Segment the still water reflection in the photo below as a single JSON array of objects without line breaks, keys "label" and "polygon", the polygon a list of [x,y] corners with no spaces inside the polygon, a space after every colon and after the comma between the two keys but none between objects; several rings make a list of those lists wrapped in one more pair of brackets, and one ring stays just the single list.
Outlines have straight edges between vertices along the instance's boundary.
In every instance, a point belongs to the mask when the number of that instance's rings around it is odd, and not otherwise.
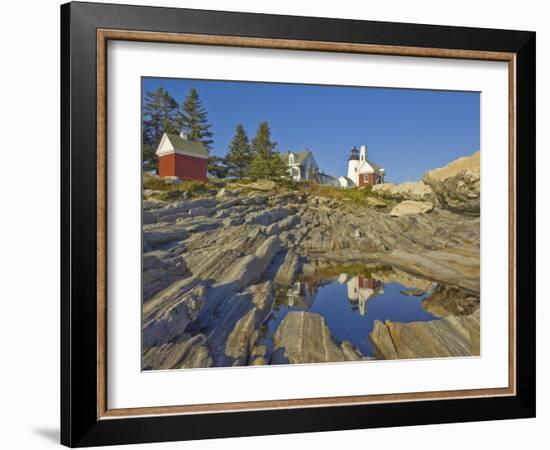
[{"label": "still water reflection", "polygon": [[270,354],[273,344],[273,335],[289,311],[308,311],[322,315],[334,338],[338,341],[348,340],[367,356],[373,356],[373,351],[369,336],[373,328],[375,320],[405,322],[434,320],[439,318],[422,308],[421,301],[431,294],[431,290],[411,289],[397,282],[385,282],[368,275],[340,273],[340,275],[326,278],[302,278],[290,287],[278,289],[272,316],[264,328],[264,339]]}]

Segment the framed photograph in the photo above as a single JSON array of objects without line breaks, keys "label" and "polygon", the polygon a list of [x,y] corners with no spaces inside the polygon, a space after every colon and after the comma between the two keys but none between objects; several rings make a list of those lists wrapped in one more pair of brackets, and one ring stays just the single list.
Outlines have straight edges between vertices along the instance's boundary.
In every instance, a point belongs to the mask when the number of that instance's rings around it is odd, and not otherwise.
[{"label": "framed photograph", "polygon": [[61,441],[70,447],[535,417],[535,32],[531,32],[71,2],[61,7],[62,100],[62,194]]}]

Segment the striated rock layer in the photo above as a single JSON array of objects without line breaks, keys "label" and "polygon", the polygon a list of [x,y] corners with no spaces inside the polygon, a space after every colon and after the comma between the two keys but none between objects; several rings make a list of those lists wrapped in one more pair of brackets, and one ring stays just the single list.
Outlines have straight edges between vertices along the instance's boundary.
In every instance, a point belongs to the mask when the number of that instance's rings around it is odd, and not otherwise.
[{"label": "striated rock layer", "polygon": [[479,215],[480,209],[480,153],[479,151],[468,157],[460,158],[441,168],[435,169],[426,173],[423,177],[423,182],[430,186],[443,207],[456,212]]},{"label": "striated rock layer", "polygon": [[448,316],[443,319],[423,322],[401,323],[375,321],[374,328],[369,336],[378,356],[383,359],[409,359],[418,358],[464,356],[478,356],[480,352],[480,316],[479,309],[467,316]]},{"label": "striated rock layer", "polygon": [[340,345],[334,341],[323,317],[318,314],[307,312],[290,312],[282,321],[274,335],[274,351],[271,362],[272,364],[330,362],[355,361],[363,359],[362,355],[350,343],[345,341]]},{"label": "striated rock layer", "polygon": [[430,186],[421,181],[417,182],[406,182],[398,184],[388,183],[377,184],[372,187],[372,192],[380,197],[391,200],[402,201],[406,200],[435,202],[436,197]]},{"label": "striated rock layer", "polygon": [[429,202],[421,201],[406,200],[396,205],[390,212],[390,216],[395,217],[399,217],[407,215],[416,214],[425,214],[431,212],[433,209],[433,204]]}]

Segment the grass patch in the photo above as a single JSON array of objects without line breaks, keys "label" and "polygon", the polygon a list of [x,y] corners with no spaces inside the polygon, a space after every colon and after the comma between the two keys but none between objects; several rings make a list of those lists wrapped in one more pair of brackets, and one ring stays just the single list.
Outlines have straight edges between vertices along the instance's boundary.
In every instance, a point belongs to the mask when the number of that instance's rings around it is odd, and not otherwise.
[{"label": "grass patch", "polygon": [[159,177],[145,174],[143,176],[143,189],[159,191],[157,195],[153,196],[165,200],[175,200],[181,197],[181,194],[186,193],[192,196],[194,195],[215,194],[225,183],[221,182],[218,180],[210,180],[205,182],[194,180],[185,180],[178,184],[172,184]]},{"label": "grass patch", "polygon": [[[186,180],[179,184],[172,184],[159,177],[143,173],[143,188],[159,192],[152,197],[168,201],[178,200],[185,192],[187,197],[206,195],[214,195],[223,188],[233,189],[240,188],[245,195],[254,190],[246,187],[254,181],[249,178],[239,179],[210,179],[206,181]],[[265,193],[276,194],[288,192],[293,192],[309,196],[320,197],[336,200],[340,203],[345,203],[363,206],[373,206],[373,201],[381,202],[390,207],[394,202],[379,197],[372,192],[372,187],[367,185],[357,188],[342,189],[338,187],[320,184],[310,181],[303,181],[297,182],[291,179],[272,180],[276,185],[273,190]]]},{"label": "grass patch", "polygon": [[369,206],[374,199],[389,205],[393,204],[389,201],[381,198],[372,192],[372,186],[369,185],[360,187],[342,189],[334,186],[324,185],[309,181],[294,182],[293,190],[305,193],[309,195],[333,199],[342,202],[347,202]]},{"label": "grass patch", "polygon": [[168,184],[161,178],[156,176],[152,176],[144,173],[143,178],[143,189],[158,190],[164,191],[169,189],[172,186]]}]

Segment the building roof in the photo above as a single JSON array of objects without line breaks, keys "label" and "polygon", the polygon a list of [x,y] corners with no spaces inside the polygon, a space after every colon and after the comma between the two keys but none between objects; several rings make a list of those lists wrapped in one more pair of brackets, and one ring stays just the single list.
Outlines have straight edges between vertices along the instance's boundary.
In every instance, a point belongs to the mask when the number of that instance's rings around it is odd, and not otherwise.
[{"label": "building roof", "polygon": [[341,176],[337,179],[342,180],[344,180],[348,182],[353,183],[353,180],[350,178],[346,176]]},{"label": "building roof", "polygon": [[[308,156],[311,155],[311,151],[307,150],[305,150],[301,152],[291,152],[294,156],[294,163],[295,165],[299,165],[303,163]],[[288,161],[288,152],[286,155]]]},{"label": "building roof", "polygon": [[367,160],[368,164],[376,171],[378,171],[382,168],[376,164],[372,162]]},{"label": "building roof", "polygon": [[[157,155],[160,155],[173,153],[199,157],[208,158],[208,150],[202,142],[198,141],[187,140],[176,134],[165,133],[161,141],[157,150]],[[166,145],[164,138],[166,138],[168,145]]]},{"label": "building roof", "polygon": [[333,176],[323,172],[317,172],[315,175],[315,176],[320,178],[324,177],[328,179],[333,179],[331,180],[337,181],[337,178]]},{"label": "building roof", "polygon": [[368,166],[370,166],[374,172],[378,172],[383,169],[382,168],[376,164],[371,162],[371,161],[366,160],[359,166],[358,171],[358,173],[370,172],[370,170],[365,170],[367,171],[363,170],[366,168],[368,169]]}]

